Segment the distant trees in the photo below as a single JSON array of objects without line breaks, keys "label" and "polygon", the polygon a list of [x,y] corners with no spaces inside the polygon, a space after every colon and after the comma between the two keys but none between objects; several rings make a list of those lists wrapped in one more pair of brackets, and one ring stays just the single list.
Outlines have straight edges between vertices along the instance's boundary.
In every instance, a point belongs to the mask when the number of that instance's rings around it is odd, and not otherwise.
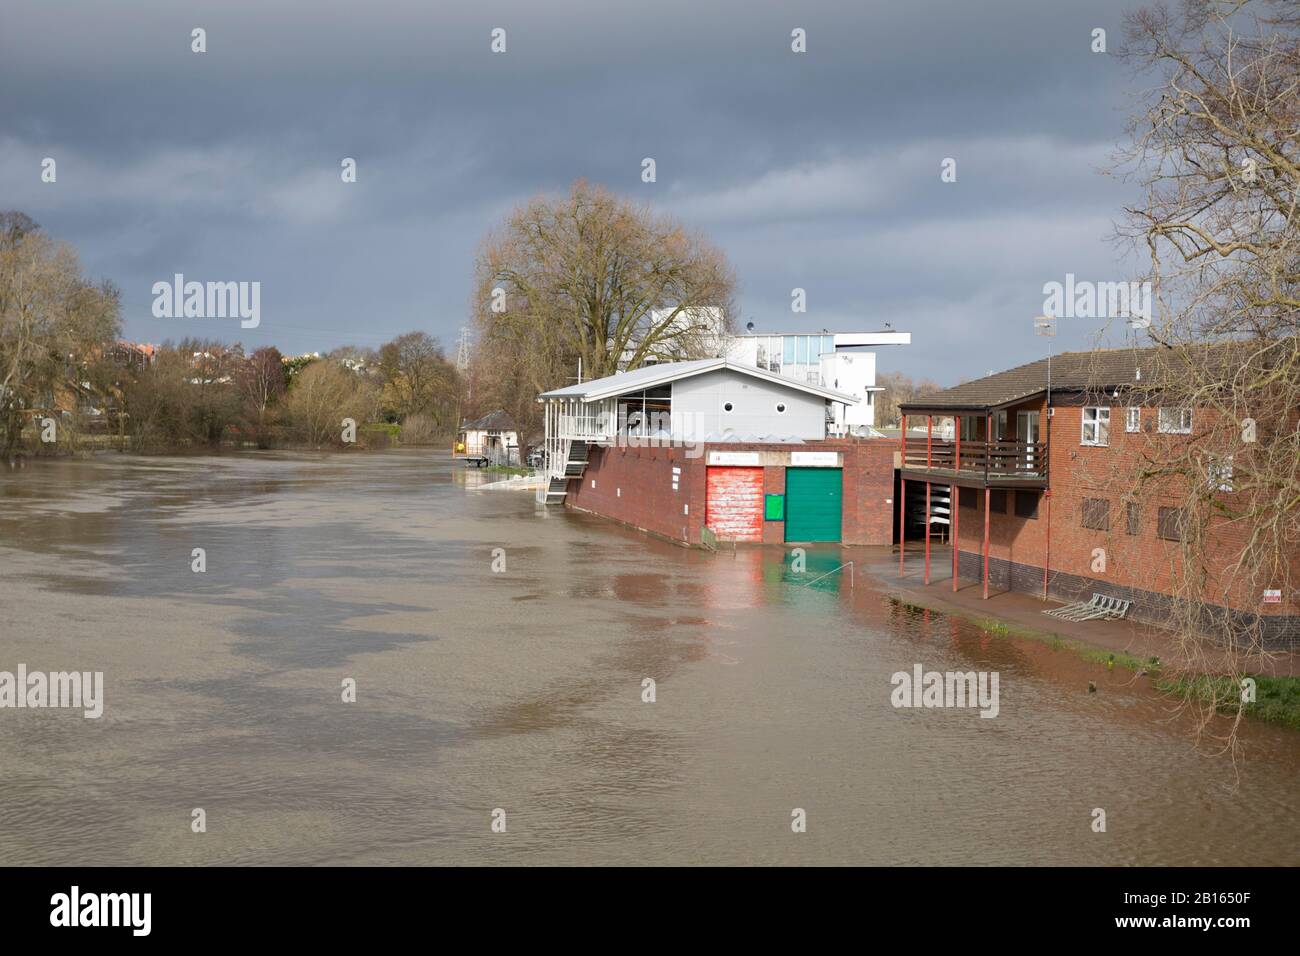
[{"label": "distant trees", "polygon": [[268,430],[270,423],[268,416],[274,406],[285,393],[287,385],[287,375],[282,354],[274,347],[263,347],[254,351],[235,372],[235,383],[241,400],[243,411],[242,420],[260,447],[267,447],[270,440]]},{"label": "distant trees", "polygon": [[915,380],[900,372],[883,372],[878,375],[877,384],[885,389],[875,396],[875,422],[878,427],[896,427],[901,423],[900,405],[939,391],[941,386],[929,379]]},{"label": "distant trees", "polygon": [[[734,274],[721,251],[676,223],[581,180],[563,197],[538,197],[518,208],[485,239],[477,257],[474,311],[480,332],[479,359],[494,363],[488,403],[535,420],[535,394],[571,381],[581,360],[584,379],[614,374],[621,360],[635,368],[649,355],[683,358],[701,357],[733,323]],[[719,319],[701,309],[714,308]]]},{"label": "distant trees", "polygon": [[152,365],[131,372],[123,385],[123,404],[133,445],[139,450],[160,450],[193,445],[217,445],[240,419],[240,394],[234,382],[246,362],[242,348],[204,339],[184,339],[177,346],[169,342],[160,347]]},{"label": "distant trees", "polygon": [[381,399],[379,388],[365,375],[350,369],[338,362],[326,360],[311,363],[297,375],[283,402],[284,420],[290,434],[295,440],[314,447],[342,442],[343,419],[351,419],[359,429],[366,423],[374,421],[380,409]]},{"label": "distant trees", "polygon": [[460,392],[459,377],[455,368],[446,358],[438,341],[421,330],[399,336],[379,349],[375,360],[382,387],[382,403],[388,416],[403,423],[403,437],[408,441],[427,440],[435,434],[445,434],[458,425],[455,418]]},{"label": "distant trees", "polygon": [[66,244],[53,240],[30,218],[19,212],[0,212],[0,457],[11,457],[32,411],[52,403],[55,389],[76,387],[96,352],[116,337],[119,327],[120,295],[109,282],[96,284],[82,276],[75,252]]}]

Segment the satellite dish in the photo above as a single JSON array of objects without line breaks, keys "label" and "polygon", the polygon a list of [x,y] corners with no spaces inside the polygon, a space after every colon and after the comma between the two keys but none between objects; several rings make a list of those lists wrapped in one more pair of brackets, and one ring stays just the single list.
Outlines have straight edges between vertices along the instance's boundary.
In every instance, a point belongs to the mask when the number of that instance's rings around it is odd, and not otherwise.
[{"label": "satellite dish", "polygon": [[746,330],[751,333],[754,329],[754,323],[751,321],[746,324]]}]

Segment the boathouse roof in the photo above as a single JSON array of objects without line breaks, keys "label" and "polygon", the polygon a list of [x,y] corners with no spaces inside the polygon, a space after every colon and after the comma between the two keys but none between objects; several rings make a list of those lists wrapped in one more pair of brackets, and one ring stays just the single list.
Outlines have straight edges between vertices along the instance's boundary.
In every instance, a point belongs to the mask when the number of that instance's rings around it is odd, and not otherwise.
[{"label": "boathouse roof", "polygon": [[[1130,387],[1156,387],[1162,380],[1167,381],[1190,361],[1205,362],[1205,354],[1193,356],[1189,350],[1207,350],[1221,362],[1230,362],[1233,350],[1248,347],[1245,343],[1199,344],[1179,348],[1157,347],[1112,349],[1060,353],[1050,359],[1050,385],[1052,392],[1092,392]],[[900,410],[907,414],[932,412],[994,409],[1013,404],[1045,392],[1048,386],[1049,359],[1045,358],[901,403]]]},{"label": "boathouse roof", "polygon": [[719,358],[656,364],[542,393],[538,401],[578,398],[585,402],[596,401],[660,386],[679,380],[714,371],[724,370],[752,377],[774,384],[846,404],[857,404],[859,399],[854,396],[835,390],[789,378],[756,367]]}]

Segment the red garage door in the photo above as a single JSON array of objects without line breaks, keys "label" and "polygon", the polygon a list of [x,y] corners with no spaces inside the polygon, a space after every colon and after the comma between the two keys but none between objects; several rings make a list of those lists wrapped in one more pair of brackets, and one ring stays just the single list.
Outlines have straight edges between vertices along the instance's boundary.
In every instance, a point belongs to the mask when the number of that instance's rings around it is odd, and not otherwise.
[{"label": "red garage door", "polygon": [[706,505],[706,525],[713,530],[719,539],[747,542],[762,542],[764,470],[760,467],[708,467],[707,472]]}]

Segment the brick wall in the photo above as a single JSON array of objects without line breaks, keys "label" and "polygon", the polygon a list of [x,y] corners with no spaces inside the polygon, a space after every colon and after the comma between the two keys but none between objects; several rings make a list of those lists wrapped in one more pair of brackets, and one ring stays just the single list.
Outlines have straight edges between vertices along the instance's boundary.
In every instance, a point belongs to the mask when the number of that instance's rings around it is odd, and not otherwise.
[{"label": "brick wall", "polygon": [[[608,447],[592,446],[584,476],[569,482],[565,505],[616,520],[636,528],[686,544],[699,544],[705,509],[705,458],[688,458],[684,448]],[[674,468],[680,469],[674,489]]]},{"label": "brick wall", "polygon": [[[878,545],[892,542],[894,484],[893,471],[897,442],[881,439],[850,440],[784,445],[749,443],[708,444],[702,457],[687,458],[682,448],[593,447],[583,479],[570,481],[566,506],[594,513],[667,538],[698,545],[705,515],[706,465],[708,452],[839,452],[842,457],[842,543],[850,545]],[[785,492],[785,466],[768,466],[764,468],[764,494],[780,494]],[[763,542],[775,544],[784,542],[784,522],[764,521]],[[673,468],[680,468],[678,487],[673,489]]]},{"label": "brick wall", "polygon": [[[1071,574],[1053,569],[1048,575],[1047,590],[1050,597],[1063,601],[1087,600],[1095,593],[1132,602],[1129,615],[1132,619],[1157,625],[1167,623],[1174,611],[1173,600],[1169,595],[1095,578]],[[1270,650],[1300,651],[1300,615],[1288,614],[1263,616],[1212,606],[1207,611],[1207,629],[1216,622],[1211,619],[1216,615],[1229,615],[1243,633],[1258,624],[1263,645]],[[1037,594],[1043,591],[1043,567],[1012,562],[989,555],[989,579],[991,588]],[[983,554],[961,550],[959,554],[959,577],[968,580],[982,580]]]},{"label": "brick wall", "polygon": [[[1055,405],[1050,425],[1049,469],[1051,489],[1040,498],[1037,519],[1017,517],[1014,498],[1025,490],[1007,490],[1006,512],[990,515],[990,585],[1041,594],[1044,564],[1052,570],[1049,592],[1066,599],[1087,598],[1094,591],[1121,597],[1132,592],[1137,617],[1155,621],[1167,615],[1168,596],[1175,590],[1183,544],[1157,536],[1159,508],[1177,506],[1178,498],[1149,489],[1135,503],[1137,534],[1129,534],[1126,489],[1129,477],[1142,463],[1144,447],[1152,441],[1185,441],[1189,437],[1155,433],[1156,408],[1142,409],[1142,432],[1127,433],[1124,406],[1112,406],[1108,446],[1097,447],[1081,445],[1082,405]],[[1259,614],[1276,640],[1285,646],[1300,619],[1300,600],[1296,593],[1284,594],[1282,605],[1262,605],[1262,595],[1220,585],[1212,571],[1205,590],[1213,606],[1231,607],[1248,616]],[[985,491],[976,488],[976,508],[960,508],[958,541],[973,562],[962,576],[981,578]],[[1224,565],[1243,544],[1242,529],[1226,521],[1215,528],[1214,545],[1222,551]],[[1084,499],[1107,501],[1109,529],[1084,527]],[[1300,579],[1300,560],[1292,570],[1292,581]],[[964,552],[960,559],[965,570],[968,557]]]}]

